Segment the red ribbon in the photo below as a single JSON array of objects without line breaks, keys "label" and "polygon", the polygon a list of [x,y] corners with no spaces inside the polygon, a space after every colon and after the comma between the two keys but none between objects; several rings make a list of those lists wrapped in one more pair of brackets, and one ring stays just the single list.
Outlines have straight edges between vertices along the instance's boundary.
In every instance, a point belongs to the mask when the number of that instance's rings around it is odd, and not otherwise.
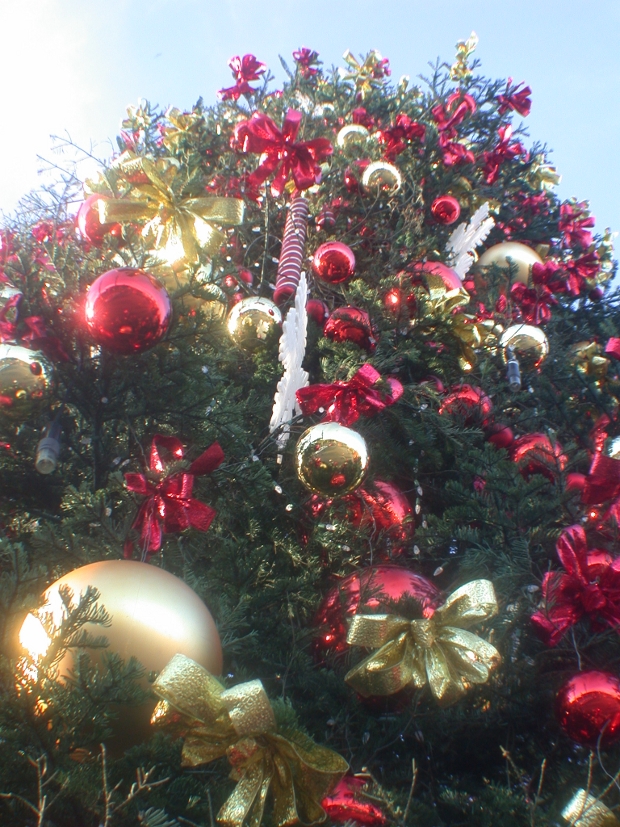
[{"label": "red ribbon", "polygon": [[303,78],[307,79],[317,75],[319,73],[319,69],[316,65],[318,62],[318,54],[317,52],[306,47],[302,47],[292,53],[293,57],[297,64],[300,73]]},{"label": "red ribbon", "polygon": [[218,91],[218,96],[222,101],[233,100],[238,100],[241,95],[251,95],[257,90],[250,86],[248,82],[260,79],[260,76],[266,71],[266,65],[258,60],[253,54],[247,54],[242,57],[236,56],[231,58],[228,64],[236,80],[234,87],[225,88]]},{"label": "red ribbon", "polygon": [[596,225],[594,217],[589,215],[586,202],[576,203],[567,202],[560,206],[560,212],[559,229],[563,234],[563,242],[565,246],[573,247],[578,246],[585,248],[589,247],[593,241],[592,233],[586,228],[592,228]]},{"label": "red ribbon", "polygon": [[612,500],[603,518],[603,522],[612,517],[620,524],[620,461],[607,456],[601,452],[596,452],[593,457],[590,469],[585,478],[582,491],[582,502],[587,505],[600,505]]},{"label": "red ribbon", "polygon": [[585,532],[581,526],[575,524],[564,531],[557,542],[556,549],[565,572],[548,572],[543,579],[542,588],[544,607],[532,615],[532,621],[537,631],[547,645],[555,647],[570,627],[584,616],[589,617],[595,630],[599,631],[606,626],[617,627],[620,623],[620,557],[613,558],[607,552],[597,549],[588,550]]},{"label": "red ribbon", "polygon": [[247,179],[252,186],[260,186],[270,175],[275,174],[271,187],[274,196],[281,195],[291,174],[298,190],[305,190],[320,182],[322,172],[318,163],[333,153],[333,147],[327,139],[321,138],[303,142],[295,142],[302,121],[302,113],[289,109],[280,131],[273,120],[263,113],[255,112],[250,119],[239,123],[235,128],[232,143],[233,147],[247,153],[261,153],[263,157],[259,166]]},{"label": "red ribbon", "polygon": [[606,345],[604,350],[605,354],[617,360],[620,360],[620,338],[615,337],[611,337],[608,341]]},{"label": "red ribbon", "polygon": [[531,109],[531,89],[528,85],[522,88],[523,82],[511,88],[512,78],[508,78],[506,92],[497,96],[499,114],[502,115],[511,110],[516,111],[523,117],[527,116]]},{"label": "red ribbon", "polygon": [[426,129],[424,125],[414,121],[406,114],[399,114],[396,118],[395,123],[392,127],[382,130],[378,133],[378,141],[385,146],[384,155],[389,161],[395,158],[407,148],[407,142],[416,139],[422,142],[425,140]]},{"label": "red ribbon", "polygon": [[525,154],[525,150],[521,142],[517,141],[510,143],[513,128],[509,125],[504,125],[498,129],[499,141],[492,151],[485,151],[483,155],[485,163],[483,170],[488,184],[494,184],[497,180],[502,164],[515,158],[516,156]]},{"label": "red ribbon", "polygon": [[357,421],[361,415],[370,417],[398,401],[403,393],[403,385],[393,377],[385,380],[389,386],[389,391],[381,390],[375,387],[381,376],[371,364],[365,363],[348,382],[336,382],[332,384],[317,384],[302,388],[296,392],[297,401],[304,415],[314,414],[322,408],[326,411],[324,421],[335,421],[347,426]]},{"label": "red ribbon", "polygon": [[511,296],[515,304],[519,307],[523,320],[527,323],[536,325],[548,322],[551,317],[551,311],[550,307],[557,304],[557,300],[548,287],[544,285],[540,285],[535,288],[527,288],[522,282],[516,282],[511,289]]},{"label": "red ribbon", "polygon": [[[216,513],[214,509],[192,497],[194,477],[209,474],[224,461],[224,453],[216,441],[186,469],[166,476],[164,462],[160,452],[160,448],[172,455],[173,461],[183,460],[184,450],[180,439],[157,434],[152,441],[149,464],[149,474],[125,474],[125,481],[128,489],[147,498],[141,505],[131,527],[140,533],[142,554],[149,557],[161,548],[163,533],[178,533],[190,527],[203,531],[207,531]],[[131,558],[133,554],[133,542],[128,538],[124,545],[124,557]],[[158,482],[151,481],[155,475],[161,476]]]}]

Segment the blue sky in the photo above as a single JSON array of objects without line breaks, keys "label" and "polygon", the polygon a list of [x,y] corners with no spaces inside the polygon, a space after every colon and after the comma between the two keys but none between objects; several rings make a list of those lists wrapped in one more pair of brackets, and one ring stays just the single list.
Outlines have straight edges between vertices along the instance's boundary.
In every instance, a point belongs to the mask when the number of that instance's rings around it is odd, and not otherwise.
[{"label": "blue sky", "polygon": [[304,45],[318,50],[326,64],[341,64],[341,55],[348,47],[356,54],[376,47],[390,60],[395,78],[407,73],[413,80],[438,56],[452,61],[455,43],[475,30],[481,40],[477,52],[485,75],[525,80],[533,89],[533,109],[527,122],[532,138],[545,142],[554,150],[552,158],[563,178],[559,194],[590,199],[599,231],[609,226],[620,231],[620,152],[617,145],[620,126],[620,3],[616,0],[511,0],[425,0],[311,0],[258,0],[32,0],[0,3],[0,29],[3,33],[0,68],[3,79],[3,126],[0,136],[0,210],[12,211],[19,197],[36,184],[37,154],[51,157],[49,135],[69,133],[78,144],[107,156],[127,105],[143,97],[163,105],[190,106],[200,95],[211,103],[218,88],[231,83],[226,61],[234,54],[253,53],[281,77],[278,53],[288,59],[295,48]]}]

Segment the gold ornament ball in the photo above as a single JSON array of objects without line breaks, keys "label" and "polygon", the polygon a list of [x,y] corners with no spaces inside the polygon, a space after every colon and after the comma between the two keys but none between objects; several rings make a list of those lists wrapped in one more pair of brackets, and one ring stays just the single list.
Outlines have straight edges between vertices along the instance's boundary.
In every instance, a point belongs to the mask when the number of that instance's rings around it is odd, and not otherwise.
[{"label": "gold ornament ball", "polygon": [[[44,596],[46,602],[37,614],[50,616],[54,626],[58,626],[64,614],[59,589],[63,585],[73,592],[73,604],[77,604],[89,585],[99,592],[98,604],[111,615],[111,626],[105,627],[87,623],[83,628],[93,636],[106,636],[109,645],[104,652],[117,654],[127,662],[133,655],[146,670],[140,685],[147,690],[150,686],[147,675],[160,672],[177,652],[192,658],[216,676],[222,671],[222,651],[219,635],[211,614],[201,599],[185,582],[168,572],[153,565],[136,561],[108,560],[85,565],[63,576],[47,589]],[[150,717],[157,701],[153,699],[139,706],[118,707],[118,716],[113,723],[114,736],[109,743],[114,751],[124,749],[150,737]],[[39,619],[31,613],[23,622],[19,635],[20,644],[35,658],[45,654],[50,641]],[[59,674],[64,677],[74,666],[74,653],[69,651],[59,665]],[[88,650],[93,663],[101,663],[101,650]]]},{"label": "gold ornament ball", "polygon": [[311,492],[332,498],[344,495],[358,488],[362,482],[368,468],[369,456],[366,442],[360,434],[336,422],[327,422],[312,426],[301,435],[296,447],[296,468],[299,479]]},{"label": "gold ornament ball", "polygon": [[391,195],[395,194],[400,188],[402,184],[402,177],[400,171],[392,164],[382,161],[378,161],[368,165],[364,171],[362,178],[362,186],[366,191],[379,194],[384,193]]},{"label": "gold ornament ball", "polygon": [[253,351],[262,345],[267,338],[282,322],[281,312],[275,303],[266,298],[258,297],[247,297],[236,303],[228,315],[227,326],[229,333],[235,344],[247,351]]},{"label": "gold ornament ball", "polygon": [[0,343],[0,417],[16,422],[21,422],[39,413],[47,403],[51,394],[53,383],[53,371],[52,364],[41,352],[19,345],[7,343]]},{"label": "gold ornament ball", "polygon": [[517,268],[514,282],[521,282],[526,285],[530,282],[531,270],[534,263],[542,264],[543,260],[536,251],[524,244],[517,242],[503,242],[490,248],[483,253],[476,265],[476,270],[479,271],[494,265],[507,270],[511,265]]},{"label": "gold ornament ball", "polygon": [[524,370],[530,370],[538,368],[549,354],[549,344],[546,335],[540,328],[526,324],[515,324],[506,329],[501,336],[499,344],[504,362],[508,362],[509,354],[508,349],[512,348],[515,356]]},{"label": "gold ornament ball", "polygon": [[352,124],[343,127],[337,134],[336,143],[338,147],[346,152],[363,149],[367,142],[370,134],[367,128],[359,124]]}]

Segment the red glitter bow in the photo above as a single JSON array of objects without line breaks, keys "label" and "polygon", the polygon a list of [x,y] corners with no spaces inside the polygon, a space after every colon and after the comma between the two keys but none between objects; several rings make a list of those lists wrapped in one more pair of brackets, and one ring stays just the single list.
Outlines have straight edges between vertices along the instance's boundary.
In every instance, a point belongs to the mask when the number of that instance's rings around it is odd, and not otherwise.
[{"label": "red glitter bow", "polygon": [[319,62],[317,52],[306,47],[302,47],[292,53],[293,57],[297,64],[300,73],[303,78],[307,79],[317,75],[319,72],[319,68],[315,65]]},{"label": "red glitter bow", "polygon": [[499,142],[492,151],[485,151],[483,155],[485,163],[483,170],[488,184],[494,184],[497,180],[502,164],[515,158],[516,156],[525,154],[525,150],[521,142],[517,141],[510,143],[513,128],[509,125],[504,125],[498,129]]},{"label": "red glitter bow", "polygon": [[581,526],[573,525],[561,534],[556,546],[558,556],[566,572],[548,572],[544,577],[542,587],[544,606],[532,615],[531,619],[538,633],[547,645],[555,647],[570,627],[584,616],[589,617],[595,630],[599,631],[607,625],[617,627],[620,623],[620,557],[613,558],[607,552],[597,549],[588,550],[585,532]]},{"label": "red glitter bow", "polygon": [[414,121],[406,114],[399,114],[396,118],[394,125],[379,132],[378,135],[379,142],[385,146],[384,155],[389,161],[395,158],[407,148],[407,142],[412,140],[417,139],[423,142],[425,138],[426,129],[424,125]]},{"label": "red glitter bow", "polygon": [[463,95],[459,92],[455,92],[448,99],[445,105],[441,104],[436,105],[431,111],[439,132],[439,145],[442,151],[443,161],[446,166],[452,166],[463,163],[473,163],[475,159],[473,152],[454,139],[458,137],[457,126],[462,123],[467,115],[475,113],[476,109],[476,103],[473,97],[467,94]]},{"label": "red glitter bow", "polygon": [[317,384],[302,388],[296,392],[297,401],[304,415],[314,414],[322,408],[326,411],[324,421],[335,421],[347,426],[357,421],[361,415],[372,416],[398,401],[403,393],[403,385],[393,377],[385,380],[389,387],[389,391],[381,390],[375,387],[381,377],[374,367],[366,362],[348,382],[336,382],[332,384]]},{"label": "red glitter bow", "polygon": [[600,505],[612,501],[602,519],[605,521],[612,517],[620,526],[620,461],[608,456],[598,450],[593,457],[590,469],[582,484],[582,502],[587,505]]},{"label": "red glitter bow", "polygon": [[233,100],[238,100],[241,95],[251,95],[257,90],[249,85],[249,81],[254,81],[259,79],[266,69],[266,65],[258,60],[253,54],[245,54],[242,59],[238,56],[232,57],[229,61],[229,65],[236,80],[235,85],[231,87],[222,89],[217,92],[218,96],[222,101]]},{"label": "red glitter bow", "polygon": [[523,82],[511,88],[512,78],[508,78],[506,89],[505,93],[497,96],[499,114],[502,115],[511,110],[516,111],[523,117],[527,116],[531,109],[531,89],[528,85],[522,88]]},{"label": "red glitter bow", "polygon": [[[149,557],[161,548],[163,533],[178,533],[190,527],[203,531],[207,531],[216,513],[213,508],[191,497],[194,477],[209,474],[224,461],[224,453],[216,441],[190,465],[187,471],[183,470],[167,475],[160,448],[172,455],[172,459],[177,462],[183,460],[184,450],[180,439],[157,434],[152,440],[148,470],[146,474],[125,473],[125,481],[128,489],[147,498],[141,505],[131,527],[140,532],[142,555]],[[133,554],[133,542],[128,538],[124,545],[124,557],[131,558]]]},{"label": "red glitter bow", "polygon": [[593,241],[593,237],[588,228],[593,228],[595,225],[595,218],[589,214],[587,202],[578,202],[574,201],[565,203],[560,206],[560,212],[559,229],[563,234],[563,245],[571,247],[579,246],[585,248],[589,247]]},{"label": "red glitter bow", "polygon": [[518,307],[521,313],[522,319],[527,323],[536,325],[548,322],[551,317],[551,306],[557,305],[557,300],[549,288],[545,285],[538,285],[533,288],[529,288],[521,282],[516,282],[511,289],[511,296],[513,301]]},{"label": "red glitter bow", "polygon": [[271,187],[274,196],[280,196],[291,174],[298,190],[305,190],[320,182],[321,174],[319,162],[332,154],[333,148],[330,142],[324,138],[295,143],[303,114],[289,108],[281,131],[265,113],[255,112],[250,119],[239,123],[235,128],[232,143],[233,147],[247,153],[262,153],[263,158],[258,168],[247,178],[250,184],[256,186],[262,184],[270,175],[275,174]]}]

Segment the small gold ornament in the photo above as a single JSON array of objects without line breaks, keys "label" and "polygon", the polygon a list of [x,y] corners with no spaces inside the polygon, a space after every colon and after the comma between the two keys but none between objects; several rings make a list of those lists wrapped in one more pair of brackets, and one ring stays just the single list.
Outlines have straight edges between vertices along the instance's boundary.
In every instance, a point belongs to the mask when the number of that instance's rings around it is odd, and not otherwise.
[{"label": "small gold ornament", "polygon": [[542,264],[543,260],[538,253],[526,245],[519,242],[502,242],[486,250],[481,256],[476,266],[476,270],[480,271],[493,265],[507,270],[511,266],[517,268],[514,278],[514,282],[521,282],[526,285],[530,282],[532,266],[536,263]]},{"label": "small gold ornament", "polygon": [[[141,682],[143,689],[149,689],[148,674],[161,671],[175,653],[182,653],[194,659],[214,673],[219,674],[223,665],[220,639],[211,614],[201,599],[186,583],[170,573],[151,564],[126,560],[105,560],[78,568],[63,576],[47,589],[43,606],[24,620],[19,635],[19,642],[29,654],[32,661],[27,668],[36,675],[37,664],[53,643],[48,631],[56,631],[67,614],[60,593],[61,586],[69,588],[73,592],[72,605],[76,605],[89,586],[96,588],[99,593],[98,605],[104,607],[112,619],[109,628],[87,623],[83,628],[94,637],[106,636],[109,646],[103,652],[119,654],[125,661],[134,656],[146,670]],[[142,705],[122,707],[113,726],[115,737],[112,742],[113,748],[140,743],[149,733],[149,723],[155,702],[149,701]],[[71,648],[57,666],[59,675],[64,679],[74,668],[78,650]],[[101,649],[89,651],[94,664],[101,664]]]},{"label": "small gold ornament", "polygon": [[523,369],[530,370],[538,368],[549,354],[549,344],[546,335],[540,328],[527,324],[515,324],[506,329],[501,336],[499,344],[504,362],[508,363],[509,355],[508,349],[512,348],[514,354]]},{"label": "small gold ornament", "polygon": [[356,90],[362,99],[366,98],[373,89],[381,88],[389,74],[386,70],[388,62],[377,50],[370,50],[361,64],[348,49],[342,56],[349,68],[343,75],[343,81],[351,81],[355,84]]},{"label": "small gold ornament", "polygon": [[337,134],[336,143],[339,148],[345,151],[354,151],[364,148],[369,138],[370,134],[367,128],[360,124],[352,124],[343,127]]},{"label": "small gold ornament", "polygon": [[362,178],[362,186],[367,192],[394,194],[400,189],[402,183],[402,177],[400,172],[393,164],[383,161],[378,161],[368,165],[364,171]]},{"label": "small gold ornament", "polygon": [[598,387],[605,378],[610,364],[610,360],[603,355],[603,348],[597,342],[583,341],[569,347],[567,357],[570,363],[575,366],[584,377],[588,377],[594,380]]},{"label": "small gold ornament", "polygon": [[234,306],[228,315],[227,326],[231,337],[238,346],[250,352],[255,350],[262,345],[267,338],[282,322],[281,312],[275,303],[266,298],[258,297],[248,297],[243,299]]},{"label": "small gold ornament", "polygon": [[336,422],[325,422],[313,426],[303,433],[296,446],[296,467],[299,480],[312,492],[333,498],[349,493],[359,487],[363,480],[368,467],[369,457],[366,442],[360,434]]},{"label": "small gold ornament", "polygon": [[0,343],[0,417],[16,422],[21,422],[39,413],[48,402],[51,394],[53,383],[53,366],[41,352],[19,345],[7,343]]},{"label": "small gold ornament", "polygon": [[583,789],[578,789],[562,812],[562,816],[568,823],[570,827],[619,827],[620,823],[612,811],[600,801]]}]

